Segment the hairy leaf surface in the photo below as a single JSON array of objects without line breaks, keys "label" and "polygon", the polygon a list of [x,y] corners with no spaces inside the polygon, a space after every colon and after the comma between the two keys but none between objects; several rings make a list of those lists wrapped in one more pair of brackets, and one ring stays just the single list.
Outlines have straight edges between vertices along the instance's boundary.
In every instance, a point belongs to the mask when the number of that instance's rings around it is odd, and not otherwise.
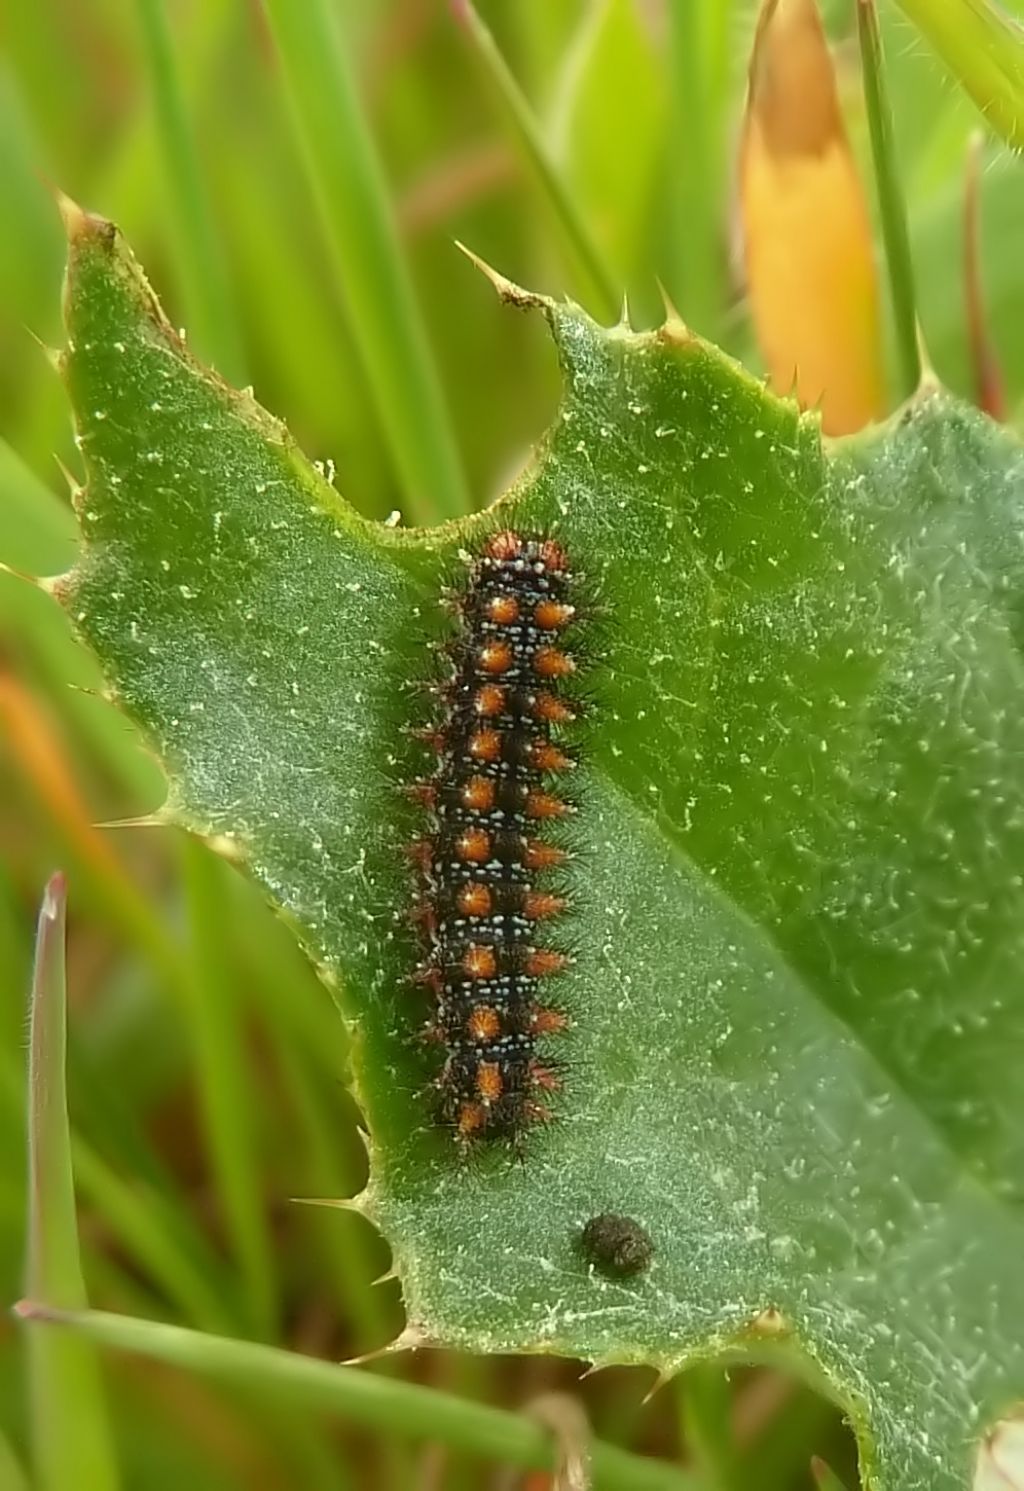
[{"label": "hairy leaf surface", "polygon": [[[889,426],[824,450],[816,426],[676,324],[643,337],[504,286],[508,297],[547,315],[564,374],[564,402],[532,469],[494,512],[432,532],[390,531],[362,521],[303,458],[279,423],[190,360],[110,224],[84,217],[73,222],[66,367],[89,483],[80,505],[84,547],[61,595],[124,706],[154,740],[169,771],[169,817],[233,843],[322,965],[355,1032],[356,1081],[371,1135],[371,1179],[360,1204],[392,1243],[412,1326],[423,1338],[483,1350],[548,1350],[672,1369],[710,1352],[789,1356],[824,1377],[855,1419],[871,1484],[892,1489],[965,1487],[982,1433],[1024,1390],[1024,738],[1021,598],[1024,594],[1024,463],[1018,444],[982,417],[931,390]],[[494,523],[556,527],[601,605],[588,672],[596,702],[583,753],[571,931],[579,956],[564,984],[576,1026],[562,1041],[570,1066],[558,1121],[533,1135],[524,1164],[490,1152],[465,1165],[429,1119],[430,1058],[414,1038],[427,1010],[406,981],[415,956],[404,918],[410,891],[402,849],[417,825],[396,789],[417,765],[404,728],[423,716],[413,683],[430,675],[429,642],[444,632],[438,590]],[[576,1248],[582,1224],[603,1210],[636,1217],[655,1241],[650,1271],[628,1283],[595,1275]]]}]

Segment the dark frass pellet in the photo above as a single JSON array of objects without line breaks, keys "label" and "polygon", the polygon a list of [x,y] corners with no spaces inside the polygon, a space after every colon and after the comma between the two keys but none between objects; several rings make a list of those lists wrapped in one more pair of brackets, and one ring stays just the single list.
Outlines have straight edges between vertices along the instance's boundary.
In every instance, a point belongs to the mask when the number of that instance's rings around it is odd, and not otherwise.
[{"label": "dark frass pellet", "polygon": [[583,1229],[580,1239],[580,1246],[587,1259],[600,1271],[611,1276],[626,1277],[637,1275],[647,1269],[653,1256],[653,1243],[647,1231],[634,1218],[612,1213],[603,1213],[589,1220]]}]

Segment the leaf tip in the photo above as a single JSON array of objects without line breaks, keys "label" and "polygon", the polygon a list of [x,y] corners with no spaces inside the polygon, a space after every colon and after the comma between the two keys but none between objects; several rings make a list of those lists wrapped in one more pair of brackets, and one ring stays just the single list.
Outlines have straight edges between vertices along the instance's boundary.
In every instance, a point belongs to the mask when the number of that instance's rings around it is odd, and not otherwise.
[{"label": "leaf tip", "polygon": [[810,1466],[811,1474],[815,1485],[821,1491],[843,1491],[843,1485],[827,1463],[820,1457],[816,1455],[811,1458]]},{"label": "leaf tip", "polygon": [[90,240],[112,241],[117,231],[113,223],[99,215],[88,212],[58,187],[53,187],[57,207],[61,217],[69,244],[73,247]]},{"label": "leaf tip", "polygon": [[46,1319],[51,1312],[44,1306],[34,1301],[27,1299],[22,1299],[15,1302],[10,1308],[11,1315],[19,1321],[28,1322],[39,1319]]},{"label": "leaf tip", "polygon": [[10,1308],[11,1315],[19,1321],[31,1324],[38,1323],[57,1325],[73,1325],[80,1312],[57,1307],[31,1298],[24,1298],[15,1302]]},{"label": "leaf tip", "polygon": [[66,903],[67,889],[66,877],[63,871],[56,871],[51,876],[47,883],[44,891],[40,913],[41,917],[55,923],[60,919],[64,912]]}]

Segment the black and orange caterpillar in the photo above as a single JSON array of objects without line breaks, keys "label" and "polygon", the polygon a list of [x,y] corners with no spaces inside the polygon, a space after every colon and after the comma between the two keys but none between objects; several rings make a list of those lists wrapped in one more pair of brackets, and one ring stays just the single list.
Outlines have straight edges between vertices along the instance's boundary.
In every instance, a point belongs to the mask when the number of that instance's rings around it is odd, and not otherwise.
[{"label": "black and orange caterpillar", "polygon": [[500,531],[470,561],[467,582],[453,597],[458,629],[446,646],[447,674],[436,686],[439,719],[421,734],[436,753],[436,769],[412,790],[429,814],[428,834],[413,847],[419,880],[415,918],[421,930],[424,952],[416,977],[433,995],[434,1009],[427,1033],[446,1053],[437,1084],[440,1116],[463,1144],[494,1137],[518,1145],[529,1124],[549,1117],[548,1095],[560,1086],[560,1063],[543,1054],[543,1047],[569,1024],[566,1014],[547,994],[547,981],[567,967],[568,954],[551,943],[549,925],[567,906],[563,887],[550,885],[570,857],[558,824],[576,809],[558,790],[557,778],[575,765],[575,756],[560,737],[579,712],[572,691],[577,662],[564,640],[577,618],[566,549],[555,538]]}]

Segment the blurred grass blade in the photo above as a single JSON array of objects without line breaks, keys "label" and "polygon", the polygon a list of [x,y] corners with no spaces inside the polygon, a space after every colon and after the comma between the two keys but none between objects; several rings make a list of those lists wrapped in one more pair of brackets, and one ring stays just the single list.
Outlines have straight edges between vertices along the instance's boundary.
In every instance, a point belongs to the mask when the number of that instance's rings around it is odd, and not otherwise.
[{"label": "blurred grass blade", "polygon": [[620,285],[650,293],[653,288],[645,253],[663,160],[667,95],[665,71],[647,27],[633,0],[598,0],[592,3],[570,46],[555,90],[554,105],[547,115],[545,132],[559,173]]},{"label": "blurred grass blade", "polygon": [[733,0],[718,0],[714,6],[680,3],[668,6],[669,43],[668,56],[672,80],[668,178],[671,207],[672,261],[666,280],[673,300],[687,322],[705,335],[712,336],[718,328],[726,297],[725,268],[725,225],[722,220],[723,118],[729,70],[715,63],[726,49],[719,44],[733,17]]},{"label": "blurred grass blade", "polygon": [[[394,1435],[439,1442],[464,1452],[528,1468],[550,1468],[556,1459],[550,1433],[528,1417],[465,1400],[420,1385],[350,1367],[331,1364],[277,1348],[198,1333],[180,1327],[98,1311],[60,1311],[27,1300],[20,1312],[42,1336],[64,1336],[68,1331],[105,1347],[141,1354],[151,1359],[243,1388],[268,1392],[278,1406],[287,1401],[310,1412],[333,1412],[362,1425]],[[595,1487],[633,1491],[698,1491],[703,1482],[668,1464],[596,1443],[591,1447]]]},{"label": "blurred grass blade", "polygon": [[[28,1162],[28,1231],[26,1291],[34,1299],[68,1309],[81,1308],[86,1301],[79,1253],[65,1084],[66,1045],[65,888],[63,877],[55,874],[47,886],[39,916],[30,1018]],[[36,1478],[39,1491],[115,1491],[118,1479],[97,1365],[85,1341],[34,1332],[29,1340],[30,1386]]]},{"label": "blurred grass blade", "polygon": [[579,1399],[568,1393],[552,1391],[540,1395],[524,1405],[523,1411],[552,1431],[557,1445],[558,1461],[557,1467],[550,1479],[551,1491],[591,1491],[591,1428],[587,1413]]},{"label": "blurred grass blade", "polygon": [[33,574],[50,572],[55,558],[66,567],[73,563],[77,548],[75,519],[72,510],[39,478],[6,441],[0,438],[0,552],[4,562]]},{"label": "blurred grass blade", "polygon": [[621,310],[622,290],[593,237],[575,198],[552,158],[530,105],[494,41],[493,36],[468,0],[457,0],[454,10],[504,107],[526,162],[554,214],[573,253],[591,288],[599,316],[610,322],[617,320]]},{"label": "blurred grass blade", "polygon": [[135,0],[144,44],[145,62],[155,106],[159,136],[174,213],[170,227],[179,244],[178,261],[192,337],[201,353],[213,361],[224,377],[240,385],[246,381],[242,339],[235,312],[234,291],[213,218],[209,197],[204,185],[196,144],[186,111],[164,0]]},{"label": "blurred grass blade", "polygon": [[31,1491],[30,1483],[6,1435],[0,1431],[0,1491]]},{"label": "blurred grass blade", "polygon": [[920,382],[921,370],[914,277],[906,209],[895,152],[891,109],[886,88],[881,40],[874,0],[858,0],[857,13],[865,98],[872,148],[880,215],[888,270],[898,358],[900,396],[905,400],[915,392]]},{"label": "blurred grass blade", "polygon": [[1004,380],[988,325],[981,265],[980,222],[980,181],[983,139],[978,133],[971,141],[967,156],[963,213],[965,302],[968,339],[975,384],[976,400],[980,408],[998,420],[1005,420],[1006,404]]},{"label": "blurred grass blade", "polygon": [[694,1366],[679,1378],[679,1388],[685,1439],[695,1461],[716,1491],[743,1491],[744,1482],[738,1470],[736,1441],[732,1425],[732,1395],[726,1369],[718,1363],[708,1362]]},{"label": "blurred grass blade", "polygon": [[91,895],[100,899],[112,922],[147,954],[172,979],[180,973],[180,959],[162,924],[111,848],[108,838],[95,826],[80,791],[67,755],[48,716],[19,678],[0,664],[0,727],[12,757],[60,834],[63,847],[88,878]]},{"label": "blurred grass blade", "polygon": [[74,1162],[80,1193],[86,1198],[129,1261],[134,1273],[146,1275],[189,1321],[205,1331],[234,1329],[238,1312],[234,1307],[234,1298],[217,1269],[217,1259],[207,1260],[202,1251],[207,1248],[205,1237],[197,1239],[199,1246],[190,1249],[188,1233],[195,1227],[189,1214],[175,1211],[165,1192],[144,1184],[137,1175],[122,1181],[91,1146],[76,1135]]},{"label": "blurred grass blade", "polygon": [[59,822],[76,854],[92,877],[109,888],[112,901],[133,904],[137,892],[110,847],[109,841],[95,828],[79,790],[73,771],[50,722],[31,693],[13,673],[0,666],[0,724],[12,757],[18,764],[53,818]]},{"label": "blurred grass blade", "polygon": [[775,390],[786,395],[794,388],[803,407],[820,404],[824,431],[833,435],[857,430],[881,413],[884,401],[877,286],[868,213],[839,110],[834,72],[814,0],[764,0],[750,66],[749,94],[740,158],[740,195],[749,293],[757,335]]},{"label": "blurred grass blade", "polygon": [[362,108],[353,68],[334,8],[327,0],[295,5],[292,0],[267,0],[266,8],[283,64],[285,79],[312,180],[318,196],[356,344],[360,352],[411,518],[422,523],[467,512],[471,505],[428,341],[396,232],[383,173]]},{"label": "blurred grass blade", "polygon": [[994,130],[1014,149],[1024,149],[1024,27],[993,0],[898,0],[903,10],[917,25],[976,104]]},{"label": "blurred grass blade", "polygon": [[189,838],[184,845],[185,881],[193,939],[188,1010],[194,1044],[207,1139],[213,1162],[218,1199],[244,1285],[242,1294],[250,1313],[249,1329],[267,1340],[275,1334],[276,1302],[274,1273],[252,1124],[262,1107],[250,1087],[246,1068],[243,1020],[236,991],[232,987],[224,936],[226,901],[222,881],[223,868],[203,845]]},{"label": "blurred grass blade", "polygon": [[848,1491],[844,1484],[831,1469],[825,1461],[816,1456],[811,1460],[811,1469],[815,1484],[819,1491]]}]

